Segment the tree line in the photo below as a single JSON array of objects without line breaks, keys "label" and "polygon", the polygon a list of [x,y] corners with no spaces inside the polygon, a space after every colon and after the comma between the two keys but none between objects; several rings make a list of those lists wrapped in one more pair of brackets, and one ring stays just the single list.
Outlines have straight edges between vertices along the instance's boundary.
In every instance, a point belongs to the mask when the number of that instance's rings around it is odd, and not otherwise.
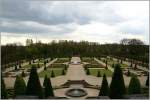
[{"label": "tree line", "polygon": [[105,44],[101,44],[93,42],[84,41],[78,42],[63,40],[57,42],[53,41],[49,43],[40,43],[42,42],[33,43],[32,40],[27,39],[27,45],[25,46],[14,44],[1,45],[1,61],[2,65],[5,65],[14,62],[20,62],[23,60],[31,61],[31,60],[40,58],[44,58],[51,57],[49,58],[62,57],[71,57],[75,55],[80,55],[80,57],[101,57],[110,56],[122,58],[127,58],[136,60],[140,61],[144,63],[148,63],[149,59],[149,45],[145,45],[141,40],[135,39],[124,39],[119,42],[121,43]]}]

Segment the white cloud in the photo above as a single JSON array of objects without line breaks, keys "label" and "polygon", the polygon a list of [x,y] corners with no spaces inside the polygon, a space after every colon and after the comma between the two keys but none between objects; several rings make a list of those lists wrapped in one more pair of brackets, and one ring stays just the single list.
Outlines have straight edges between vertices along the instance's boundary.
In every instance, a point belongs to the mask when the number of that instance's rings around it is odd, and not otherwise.
[{"label": "white cloud", "polygon": [[[2,2],[2,9],[0,9],[0,29],[2,33],[2,39],[3,39],[2,43],[5,44],[11,42],[20,41],[24,43],[22,40],[28,38],[23,35],[28,34],[35,38],[35,34],[40,40],[47,41],[55,39],[57,40],[61,39],[74,40],[78,41],[83,40],[93,41],[102,43],[109,42],[119,42],[123,38],[138,38],[144,41],[149,45],[149,2],[147,1],[102,1],[74,1],[72,4],[72,1],[43,1],[45,2],[39,1],[33,1],[35,2],[12,0],[14,1],[6,0]],[[12,34],[7,36],[3,34]]]}]

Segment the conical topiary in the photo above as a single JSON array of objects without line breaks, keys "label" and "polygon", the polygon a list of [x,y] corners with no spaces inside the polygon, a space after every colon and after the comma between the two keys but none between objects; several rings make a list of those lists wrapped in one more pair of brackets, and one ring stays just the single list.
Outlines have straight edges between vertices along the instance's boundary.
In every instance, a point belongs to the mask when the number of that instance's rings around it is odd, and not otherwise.
[{"label": "conical topiary", "polygon": [[100,71],[98,71],[97,76],[97,77],[101,77],[101,75]]},{"label": "conical topiary", "polygon": [[128,94],[141,94],[141,86],[139,80],[136,76],[132,76],[132,77],[129,84],[128,90]]},{"label": "conical topiary", "polygon": [[109,88],[108,84],[105,73],[103,76],[103,79],[101,87],[99,94],[99,96],[108,96],[109,94]]},{"label": "conical topiary", "polygon": [[7,99],[8,97],[7,91],[6,88],[3,77],[2,76],[1,74],[2,79],[1,77],[1,99]]},{"label": "conical topiary", "polygon": [[122,70],[120,65],[118,64],[116,64],[115,67],[114,72],[112,78],[111,85],[110,83],[110,88],[109,97],[113,99],[120,99],[124,97],[122,96],[126,93],[125,86],[123,76]]},{"label": "conical topiary", "polygon": [[146,86],[149,86],[149,76],[148,74],[146,82]]},{"label": "conical topiary", "polygon": [[65,70],[62,70],[62,75],[65,75]]},{"label": "conical topiary", "polygon": [[89,75],[90,75],[90,72],[88,68],[87,67],[86,74]]},{"label": "conical topiary", "polygon": [[14,96],[21,95],[25,95],[26,89],[26,85],[24,79],[20,76],[16,76],[16,78],[14,88]]},{"label": "conical topiary", "polygon": [[53,90],[50,79],[47,77],[45,77],[45,83],[43,83],[44,85],[44,90],[45,98],[47,98],[49,96],[53,97],[54,95]]},{"label": "conical topiary", "polygon": [[25,75],[24,71],[22,71],[21,76],[24,77],[25,77]]},{"label": "conical topiary", "polygon": [[38,73],[37,75],[37,70],[35,66],[32,66],[30,73],[30,75],[27,85],[26,91],[26,95],[38,96],[39,98],[43,98],[43,93],[39,78]]},{"label": "conical topiary", "polygon": [[52,69],[51,73],[51,77],[55,77],[55,74]]}]

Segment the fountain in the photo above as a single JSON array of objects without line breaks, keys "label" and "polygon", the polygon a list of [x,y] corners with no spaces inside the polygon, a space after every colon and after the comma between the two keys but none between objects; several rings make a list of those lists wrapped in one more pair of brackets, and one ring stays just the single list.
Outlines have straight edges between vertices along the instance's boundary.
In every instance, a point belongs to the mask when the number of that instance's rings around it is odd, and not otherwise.
[{"label": "fountain", "polygon": [[87,93],[85,90],[76,88],[77,89],[71,89],[66,92],[66,95],[72,97],[82,97],[88,94]]}]

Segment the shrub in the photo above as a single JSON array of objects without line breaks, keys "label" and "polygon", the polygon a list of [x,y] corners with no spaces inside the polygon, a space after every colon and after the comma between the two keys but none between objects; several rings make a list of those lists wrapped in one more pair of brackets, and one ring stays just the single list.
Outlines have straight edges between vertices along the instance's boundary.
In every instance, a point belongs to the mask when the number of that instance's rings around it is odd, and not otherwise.
[{"label": "shrub", "polygon": [[25,77],[25,74],[23,70],[21,76],[24,77]]},{"label": "shrub", "polygon": [[55,74],[52,69],[51,73],[51,77],[55,77]]},{"label": "shrub", "polygon": [[108,96],[109,94],[109,88],[108,84],[105,73],[103,76],[103,79],[100,91],[99,96]]},{"label": "shrub", "polygon": [[131,94],[140,94],[141,92],[141,86],[139,80],[136,76],[132,76],[132,77],[129,84],[128,93]]},{"label": "shrub", "polygon": [[149,76],[148,74],[146,82],[146,86],[149,86]]},{"label": "shrub", "polygon": [[89,75],[90,75],[90,72],[88,68],[87,67],[86,74]]},{"label": "shrub", "polygon": [[50,79],[47,77],[45,77],[44,82],[45,82],[44,85],[45,88],[44,89],[45,98],[47,98],[49,96],[54,96],[53,90]]},{"label": "shrub", "polygon": [[40,83],[38,73],[37,75],[37,70],[35,66],[32,66],[30,73],[29,79],[27,84],[26,95],[32,95],[39,96],[39,98],[43,98],[43,93],[42,88]]},{"label": "shrub", "polygon": [[65,70],[62,70],[62,75],[65,75]]},{"label": "shrub", "polygon": [[[7,91],[6,88],[4,81],[3,77],[2,79],[1,77],[1,99],[7,99],[8,97]],[[1,76],[2,76],[2,75],[1,74]]]},{"label": "shrub", "polygon": [[15,96],[20,95],[24,95],[26,90],[26,85],[24,79],[20,76],[16,76],[16,78],[14,88],[14,94]]},{"label": "shrub", "polygon": [[97,77],[101,77],[101,75],[100,71],[98,71],[97,76]]},{"label": "shrub", "polygon": [[116,63],[114,71],[112,78],[112,80],[110,86],[110,93],[109,94],[110,98],[117,99],[123,98],[123,95],[127,92],[125,90],[125,86],[123,76],[122,69],[121,71],[121,67],[118,63],[117,65]]}]

